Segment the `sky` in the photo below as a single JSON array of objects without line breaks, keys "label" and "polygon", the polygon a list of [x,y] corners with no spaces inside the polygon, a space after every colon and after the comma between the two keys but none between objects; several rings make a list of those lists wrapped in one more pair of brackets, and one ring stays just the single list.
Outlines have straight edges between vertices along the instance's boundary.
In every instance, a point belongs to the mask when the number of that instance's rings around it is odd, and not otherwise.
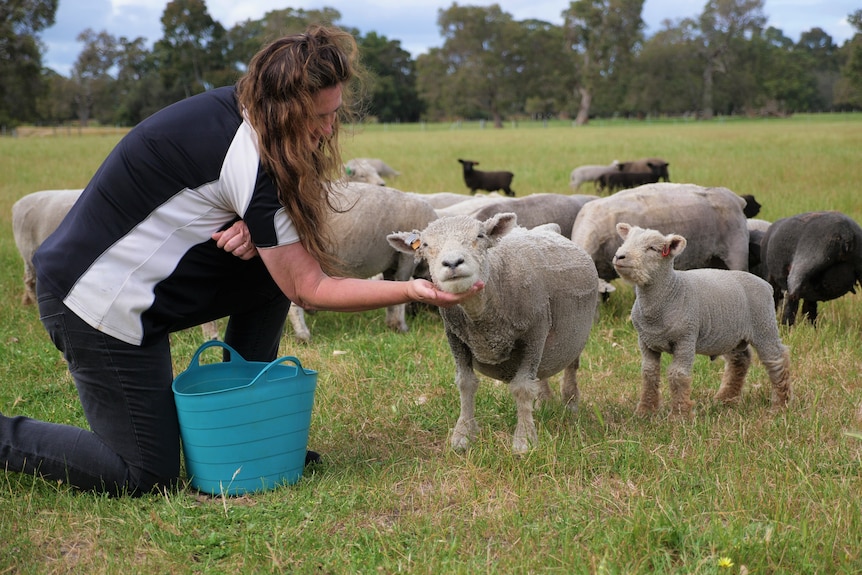
[{"label": "sky", "polygon": [[[228,29],[238,22],[262,18],[267,12],[288,7],[307,10],[328,7],[337,9],[343,15],[338,24],[359,29],[363,35],[373,31],[389,40],[397,40],[414,58],[443,43],[437,24],[438,10],[450,7],[454,0],[206,0],[210,15]],[[47,49],[42,64],[67,77],[83,46],[75,38],[89,27],[97,33],[104,31],[118,38],[146,38],[148,47],[163,36],[160,19],[168,0],[60,0],[54,25],[39,34]],[[820,26],[839,46],[853,36],[854,29],[846,20],[847,15],[860,8],[859,0],[764,0],[764,13],[767,17],[767,26],[775,26],[793,41],[798,41],[801,33]],[[534,18],[560,25],[564,22],[561,15],[570,5],[570,0],[461,0],[458,5],[488,6],[496,3],[516,20]],[[698,16],[702,11],[707,0],[645,0],[642,16],[646,24],[646,34],[650,35],[661,29],[663,20],[676,21],[683,18]]]}]

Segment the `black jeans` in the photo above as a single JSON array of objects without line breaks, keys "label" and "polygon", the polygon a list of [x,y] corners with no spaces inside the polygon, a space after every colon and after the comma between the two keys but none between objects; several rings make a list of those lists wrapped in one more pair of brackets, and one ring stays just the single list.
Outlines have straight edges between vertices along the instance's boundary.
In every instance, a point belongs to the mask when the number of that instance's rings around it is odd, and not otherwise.
[{"label": "black jeans", "polygon": [[[39,475],[47,479],[64,481],[81,489],[118,494],[141,495],[158,486],[170,486],[177,481],[180,470],[180,446],[178,421],[171,386],[173,379],[172,362],[168,335],[151,345],[137,346],[120,341],[93,328],[81,320],[56,298],[46,294],[38,294],[41,319],[53,342],[63,354],[76,385],[81,403],[91,431],[72,426],[40,421],[25,417],[0,417],[0,468]],[[290,301],[280,293],[266,287],[266,293],[249,293],[245,300],[253,302],[252,306],[230,315],[224,341],[248,361],[271,361],[276,358]]]}]

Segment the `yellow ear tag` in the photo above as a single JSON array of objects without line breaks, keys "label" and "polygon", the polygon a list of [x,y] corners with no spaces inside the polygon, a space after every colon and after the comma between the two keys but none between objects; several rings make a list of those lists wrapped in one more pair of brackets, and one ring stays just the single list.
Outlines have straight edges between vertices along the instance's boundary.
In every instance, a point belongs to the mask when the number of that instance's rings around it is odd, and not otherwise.
[{"label": "yellow ear tag", "polygon": [[421,243],[420,238],[417,234],[413,233],[407,238],[408,242],[412,249],[416,250],[420,247]]}]

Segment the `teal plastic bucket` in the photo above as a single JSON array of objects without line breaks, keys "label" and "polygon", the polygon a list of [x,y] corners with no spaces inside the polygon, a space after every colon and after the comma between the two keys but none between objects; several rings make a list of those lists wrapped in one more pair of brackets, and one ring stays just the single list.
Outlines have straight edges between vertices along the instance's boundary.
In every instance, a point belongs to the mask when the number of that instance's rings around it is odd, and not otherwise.
[{"label": "teal plastic bucket", "polygon": [[[175,378],[172,385],[178,416],[184,456],[191,486],[212,495],[238,495],[268,490],[284,484],[293,484],[302,477],[318,372],[304,368],[296,357],[286,356],[269,363],[245,361],[235,350],[223,342],[212,340],[201,345],[192,358],[189,367]],[[215,345],[230,351],[230,361],[207,364],[200,364],[201,353]]]}]

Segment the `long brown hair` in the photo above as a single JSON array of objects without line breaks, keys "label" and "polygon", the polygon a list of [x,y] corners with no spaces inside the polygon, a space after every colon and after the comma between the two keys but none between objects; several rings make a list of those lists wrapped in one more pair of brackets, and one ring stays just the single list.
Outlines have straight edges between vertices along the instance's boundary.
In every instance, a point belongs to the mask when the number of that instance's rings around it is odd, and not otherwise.
[{"label": "long brown hair", "polygon": [[[305,33],[282,37],[264,47],[250,61],[247,72],[237,83],[238,104],[259,136],[261,164],[276,184],[280,201],[293,221],[304,246],[321,264],[325,270],[333,270],[338,263],[332,252],[332,243],[326,222],[328,213],[332,208],[329,195],[331,183],[341,176],[342,163],[338,139],[340,123],[352,114],[357,86],[355,81],[360,75],[357,45],[352,35],[334,27],[312,26]],[[333,124],[332,135],[319,140],[312,132],[311,123],[315,117],[315,94],[338,85],[343,87],[343,104]]]}]

